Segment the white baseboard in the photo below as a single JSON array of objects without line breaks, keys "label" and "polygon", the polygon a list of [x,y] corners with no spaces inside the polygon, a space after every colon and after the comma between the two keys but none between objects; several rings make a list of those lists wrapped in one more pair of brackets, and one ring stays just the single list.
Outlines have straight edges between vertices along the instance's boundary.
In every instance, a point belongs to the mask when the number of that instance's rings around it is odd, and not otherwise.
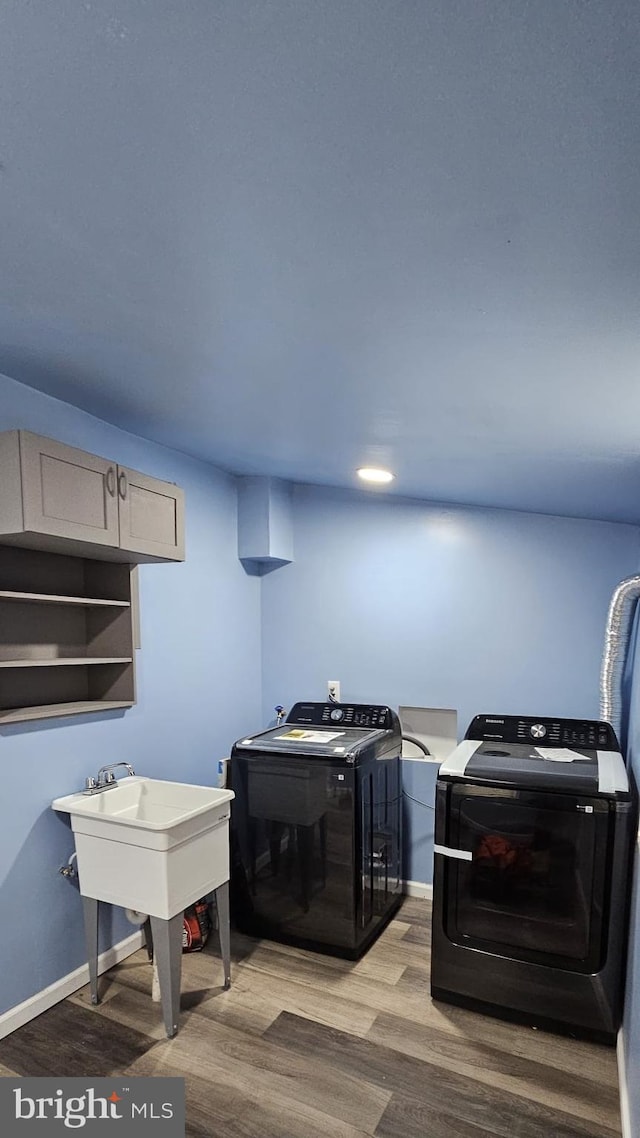
[{"label": "white baseboard", "polygon": [[[85,964],[23,1002],[0,1015],[0,1040],[35,1018],[89,982],[88,964]],[[139,949],[144,943],[143,932],[139,930],[98,956],[98,973],[102,974]]]},{"label": "white baseboard", "polygon": [[424,883],[406,880],[403,883],[403,893],[407,896],[421,898],[432,899],[433,895],[433,885],[430,883]]},{"label": "white baseboard", "polygon": [[628,1087],[625,1048],[622,1028],[618,1033],[617,1040],[617,1059],[619,1086],[622,1138],[633,1138],[631,1122],[631,1115],[629,1093]]}]

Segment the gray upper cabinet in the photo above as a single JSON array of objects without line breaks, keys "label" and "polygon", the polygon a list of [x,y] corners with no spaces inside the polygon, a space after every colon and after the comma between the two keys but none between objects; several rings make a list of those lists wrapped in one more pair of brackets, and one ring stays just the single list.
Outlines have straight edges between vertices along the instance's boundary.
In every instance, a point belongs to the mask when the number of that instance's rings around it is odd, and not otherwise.
[{"label": "gray upper cabinet", "polygon": [[126,468],[118,466],[118,481],[120,544],[121,549],[173,560],[184,560],[184,493],[179,487]]},{"label": "gray upper cabinet", "polygon": [[20,432],[19,444],[22,481],[22,500],[25,530],[109,546],[119,546],[119,515],[116,489],[117,473],[115,465],[99,457],[28,432]]},{"label": "gray upper cabinet", "polygon": [[0,434],[0,543],[26,546],[56,552],[130,563],[184,560],[184,498],[182,490],[174,485],[122,467],[111,461],[26,431],[11,431]]}]

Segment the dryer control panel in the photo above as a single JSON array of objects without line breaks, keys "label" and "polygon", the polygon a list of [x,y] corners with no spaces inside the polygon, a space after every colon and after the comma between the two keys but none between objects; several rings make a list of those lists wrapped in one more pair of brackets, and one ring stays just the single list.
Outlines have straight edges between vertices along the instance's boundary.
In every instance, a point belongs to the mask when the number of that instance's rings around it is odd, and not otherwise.
[{"label": "dryer control panel", "polygon": [[354,705],[330,703],[300,703],[295,704],[287,717],[287,724],[306,724],[328,726],[338,724],[343,727],[371,728],[381,730],[395,728],[394,714],[389,707],[382,705]]},{"label": "dryer control panel", "polygon": [[549,748],[556,747],[578,747],[590,749],[619,751],[619,745],[614,730],[608,722],[558,718],[479,715],[474,717],[464,738],[475,740],[496,740],[507,743],[531,743]]}]

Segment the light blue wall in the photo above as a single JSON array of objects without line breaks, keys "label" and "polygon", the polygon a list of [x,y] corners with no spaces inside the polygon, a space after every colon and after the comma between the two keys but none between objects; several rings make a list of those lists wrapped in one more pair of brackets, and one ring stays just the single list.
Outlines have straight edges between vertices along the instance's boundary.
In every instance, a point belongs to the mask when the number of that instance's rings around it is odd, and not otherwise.
[{"label": "light blue wall", "polygon": [[[367,494],[301,486],[294,492],[294,562],[263,578],[262,635],[264,717],[268,717],[277,702],[289,708],[295,699],[324,699],[327,678],[340,679],[342,700],[458,708],[460,735],[476,712],[598,716],[599,666],[607,607],[615,583],[636,569],[640,537],[636,527],[503,511],[439,506]],[[410,848],[406,876],[412,880],[431,881],[431,814],[408,802],[407,821]],[[432,801],[435,767],[404,763],[408,791],[423,801]]]},{"label": "light blue wall", "polygon": [[[216,779],[216,759],[227,754],[234,739],[260,718],[260,580],[246,575],[237,558],[236,480],[211,467],[113,428],[71,407],[0,376],[0,430],[23,427],[109,457],[115,461],[180,484],[186,491],[187,560],[184,564],[142,566],[140,572],[142,648],[138,655],[138,705],[128,712],[0,728],[0,755],[2,771],[2,822],[0,834],[0,1013],[22,1001],[85,962],[79,899],[75,888],[57,873],[75,847],[66,823],[48,808],[53,798],[80,788],[86,775],[105,763],[125,758],[142,774],[207,783]],[[107,911],[102,947],[134,931],[119,912]]]},{"label": "light blue wall", "polygon": [[[625,1074],[631,1115],[629,1133],[634,1136],[640,1134],[640,846],[637,841],[634,859],[634,876],[632,889],[624,1021],[623,1029],[626,1070]],[[640,784],[640,641],[637,630],[630,650],[631,674],[629,728],[628,732],[627,759],[635,774],[636,782]]]}]

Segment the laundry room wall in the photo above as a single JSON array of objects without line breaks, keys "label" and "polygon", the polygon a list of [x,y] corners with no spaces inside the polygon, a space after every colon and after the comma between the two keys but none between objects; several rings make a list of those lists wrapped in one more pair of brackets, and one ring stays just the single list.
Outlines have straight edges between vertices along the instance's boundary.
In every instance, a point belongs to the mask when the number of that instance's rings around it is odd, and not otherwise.
[{"label": "laundry room wall", "polygon": [[[181,485],[186,493],[186,563],[140,567],[141,649],[137,654],[138,703],[132,710],[0,728],[0,754],[2,761],[2,822],[0,834],[0,1013],[12,1008],[86,962],[78,890],[57,872],[75,848],[67,823],[50,809],[52,798],[77,790],[101,765],[119,760],[129,761],[139,774],[198,783],[215,781],[217,758],[228,754],[231,742],[260,717],[260,581],[246,574],[237,557],[237,499],[235,479],[207,465],[118,430],[70,406],[0,376],[0,431],[20,427],[38,432]],[[134,932],[120,912],[105,908],[101,949]]]},{"label": "laundry room wall", "polygon": [[[327,679],[340,679],[342,700],[457,708],[459,736],[477,712],[597,717],[599,666],[608,602],[615,583],[637,569],[640,531],[634,526],[496,510],[442,506],[380,495],[300,486],[294,492],[294,562],[263,577],[262,629],[264,721],[271,719],[275,703],[289,707],[297,699],[325,699]],[[432,813],[407,798],[405,816],[407,841],[405,877],[422,883],[432,880]],[[434,764],[404,763],[405,789],[417,800],[432,803],[436,771]]]}]

